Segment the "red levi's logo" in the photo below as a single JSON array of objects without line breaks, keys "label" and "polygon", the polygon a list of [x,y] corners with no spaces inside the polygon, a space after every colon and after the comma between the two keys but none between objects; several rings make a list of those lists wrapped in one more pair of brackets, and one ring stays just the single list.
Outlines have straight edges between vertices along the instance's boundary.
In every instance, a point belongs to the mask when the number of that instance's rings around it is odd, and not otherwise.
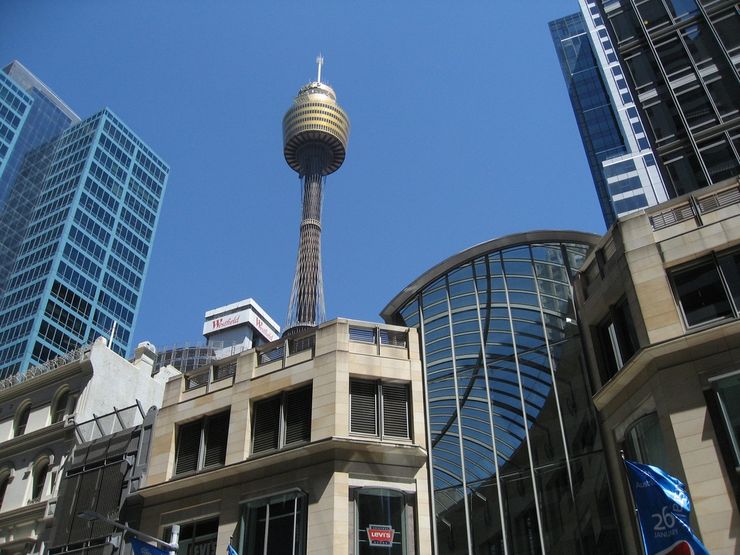
[{"label": "red levi's logo", "polygon": [[394,530],[391,526],[370,524],[367,529],[368,541],[370,546],[384,546],[389,547],[392,545],[394,534]]},{"label": "red levi's logo", "polygon": [[693,549],[689,543],[685,541],[679,541],[665,550],[662,551],[655,555],[696,555]]}]

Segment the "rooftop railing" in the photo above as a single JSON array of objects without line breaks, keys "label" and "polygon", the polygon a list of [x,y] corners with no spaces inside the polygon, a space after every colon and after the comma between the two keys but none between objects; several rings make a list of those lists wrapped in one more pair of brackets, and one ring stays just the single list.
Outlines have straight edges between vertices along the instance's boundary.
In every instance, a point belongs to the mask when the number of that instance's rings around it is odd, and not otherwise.
[{"label": "rooftop railing", "polygon": [[0,380],[0,390],[6,389],[24,382],[28,380],[44,374],[55,369],[75,361],[82,361],[91,348],[92,343],[87,344],[69,352],[59,356],[44,363],[30,368],[25,372],[12,375]]},{"label": "rooftop railing", "polygon": [[185,374],[185,390],[188,391],[202,387],[206,387],[211,383],[222,381],[228,379],[233,380],[236,373],[237,364],[236,360],[206,366]]}]

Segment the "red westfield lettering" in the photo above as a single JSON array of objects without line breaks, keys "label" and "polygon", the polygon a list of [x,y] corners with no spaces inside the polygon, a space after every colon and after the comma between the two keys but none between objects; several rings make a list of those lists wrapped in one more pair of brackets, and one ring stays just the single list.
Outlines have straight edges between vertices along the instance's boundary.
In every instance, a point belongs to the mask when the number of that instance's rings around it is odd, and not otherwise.
[{"label": "red westfield lettering", "polygon": [[238,324],[240,321],[240,315],[229,317],[223,317],[212,321],[212,329],[215,330],[223,328],[232,326]]}]

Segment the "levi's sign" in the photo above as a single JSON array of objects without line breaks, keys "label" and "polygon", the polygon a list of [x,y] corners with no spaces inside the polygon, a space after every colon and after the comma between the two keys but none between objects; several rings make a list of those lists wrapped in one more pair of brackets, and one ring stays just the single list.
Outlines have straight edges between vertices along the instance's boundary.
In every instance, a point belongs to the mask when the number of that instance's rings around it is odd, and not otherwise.
[{"label": "levi's sign", "polygon": [[394,530],[391,526],[370,524],[366,529],[369,543],[370,546],[391,547],[393,542]]}]

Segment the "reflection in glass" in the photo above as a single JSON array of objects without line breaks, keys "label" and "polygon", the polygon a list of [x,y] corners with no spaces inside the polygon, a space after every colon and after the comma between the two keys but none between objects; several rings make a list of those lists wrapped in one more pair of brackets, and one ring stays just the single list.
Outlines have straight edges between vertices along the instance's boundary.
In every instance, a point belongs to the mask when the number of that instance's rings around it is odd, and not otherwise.
[{"label": "reflection in glass", "polygon": [[269,498],[253,501],[246,504],[241,517],[241,528],[244,532],[244,536],[239,540],[240,546],[239,553],[250,555],[261,555],[265,553],[277,553],[289,555],[300,555],[305,553],[306,549],[305,539],[306,533],[306,495],[302,492],[296,491]]}]

